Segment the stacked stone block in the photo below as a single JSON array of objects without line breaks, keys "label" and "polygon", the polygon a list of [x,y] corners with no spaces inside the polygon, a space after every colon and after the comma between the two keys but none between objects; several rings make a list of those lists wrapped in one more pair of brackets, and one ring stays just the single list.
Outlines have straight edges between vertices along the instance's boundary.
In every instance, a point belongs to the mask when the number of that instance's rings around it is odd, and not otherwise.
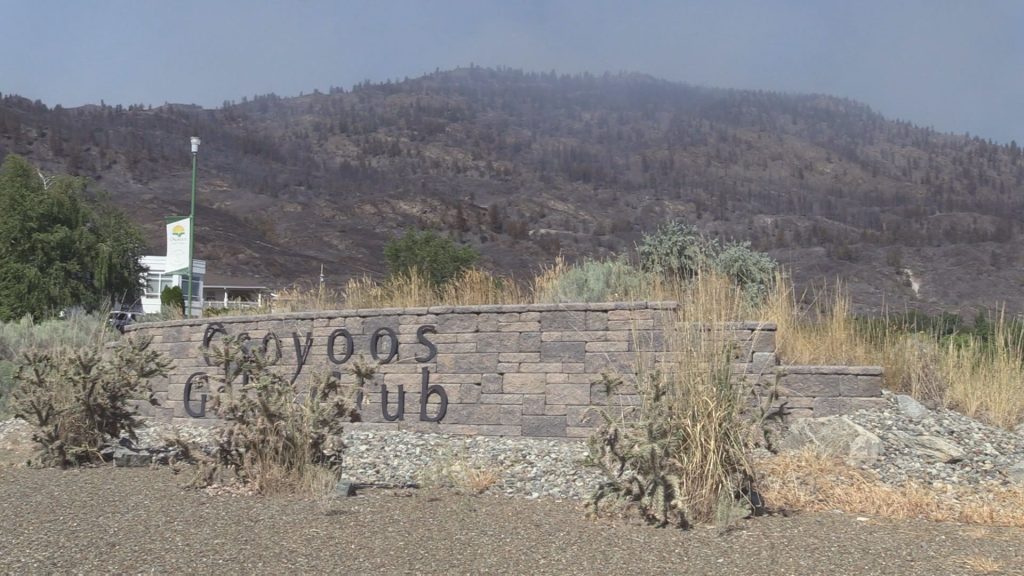
[{"label": "stacked stone block", "polygon": [[[375,375],[364,387],[361,400],[362,427],[382,429],[401,429],[466,434],[577,438],[588,437],[599,419],[594,410],[609,410],[618,414],[639,401],[633,388],[637,363],[664,360],[667,333],[676,305],[673,301],[632,303],[513,305],[356,310],[178,321],[135,325],[129,331],[154,337],[154,348],[175,361],[171,376],[151,382],[161,406],[150,411],[153,416],[190,423],[212,422],[211,413],[201,418],[190,417],[185,402],[185,384],[191,374],[215,371],[202,359],[203,338],[217,323],[227,335],[245,334],[257,343],[272,333],[280,343],[281,359],[273,369],[294,379],[298,391],[317,373],[333,372],[347,384],[356,384],[351,369],[357,362],[378,367]],[[822,415],[864,405],[863,400],[879,396],[880,369],[830,367],[816,373],[812,367],[777,367],[774,324],[743,322],[706,327],[714,336],[733,343],[733,379],[758,397],[773,389],[790,397],[786,408],[795,416]],[[188,407],[194,414],[199,410],[202,391],[193,391]],[[602,376],[612,375],[623,384],[609,392]],[[398,397],[404,397],[404,411],[398,413]],[[385,363],[393,344],[397,348],[394,357]],[[382,400],[386,389],[388,397],[387,416]],[[378,360],[373,359],[375,334]],[[333,340],[333,360],[327,345]],[[349,351],[345,337],[351,337],[352,347]],[[213,334],[214,344],[224,334]]]}]

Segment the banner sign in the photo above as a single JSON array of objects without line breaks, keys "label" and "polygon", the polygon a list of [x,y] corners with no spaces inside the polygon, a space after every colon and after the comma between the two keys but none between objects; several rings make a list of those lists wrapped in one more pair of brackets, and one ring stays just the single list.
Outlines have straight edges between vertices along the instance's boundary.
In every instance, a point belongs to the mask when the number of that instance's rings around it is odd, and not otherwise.
[{"label": "banner sign", "polygon": [[169,220],[166,225],[167,251],[166,255],[165,274],[180,274],[187,273],[189,267],[190,219],[186,217],[182,219]]}]

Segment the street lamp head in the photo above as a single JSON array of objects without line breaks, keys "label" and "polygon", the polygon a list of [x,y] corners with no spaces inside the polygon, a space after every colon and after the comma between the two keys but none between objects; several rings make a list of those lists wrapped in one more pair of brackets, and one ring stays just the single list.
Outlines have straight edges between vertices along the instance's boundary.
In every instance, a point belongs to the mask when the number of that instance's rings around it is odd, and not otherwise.
[{"label": "street lamp head", "polygon": [[191,152],[194,154],[198,153],[198,149],[201,142],[200,138],[194,136],[190,138],[191,142]]}]

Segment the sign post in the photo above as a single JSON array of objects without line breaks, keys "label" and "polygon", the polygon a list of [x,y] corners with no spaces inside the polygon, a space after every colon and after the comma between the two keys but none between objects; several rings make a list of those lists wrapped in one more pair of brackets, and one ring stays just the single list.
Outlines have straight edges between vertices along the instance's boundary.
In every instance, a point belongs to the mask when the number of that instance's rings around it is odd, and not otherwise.
[{"label": "sign post", "polygon": [[190,215],[188,221],[189,225],[188,242],[188,293],[186,317],[191,318],[193,295],[193,275],[194,263],[193,259],[194,239],[195,195],[196,187],[196,169],[198,148],[201,142],[200,138],[194,136],[190,138],[192,157],[192,171],[191,202]]}]

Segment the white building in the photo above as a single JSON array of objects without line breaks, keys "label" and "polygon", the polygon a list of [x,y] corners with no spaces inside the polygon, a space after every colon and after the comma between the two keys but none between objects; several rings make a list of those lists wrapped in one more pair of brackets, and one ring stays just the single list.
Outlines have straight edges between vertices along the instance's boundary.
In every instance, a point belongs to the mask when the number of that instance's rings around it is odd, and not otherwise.
[{"label": "white building", "polygon": [[[142,256],[141,261],[142,265],[147,267],[149,271],[146,275],[146,284],[141,301],[143,312],[147,314],[157,314],[161,312],[161,302],[160,297],[163,289],[170,286],[179,286],[186,300],[189,294],[187,274],[166,274],[166,256]],[[192,297],[191,316],[198,317],[202,315],[203,301],[204,280],[206,273],[206,261],[195,259],[192,266]]]}]

